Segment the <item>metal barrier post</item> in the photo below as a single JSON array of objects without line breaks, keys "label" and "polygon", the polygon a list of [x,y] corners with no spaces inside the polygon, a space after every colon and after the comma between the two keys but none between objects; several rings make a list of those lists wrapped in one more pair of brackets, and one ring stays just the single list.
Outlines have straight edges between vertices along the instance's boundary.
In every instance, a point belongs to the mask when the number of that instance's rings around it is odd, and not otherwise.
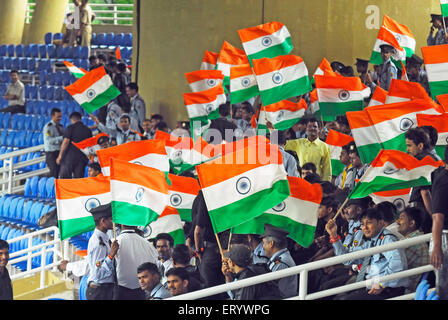
[{"label": "metal barrier post", "polygon": [[308,270],[304,270],[300,272],[299,283],[299,294],[298,299],[301,300],[305,300],[307,295],[308,277]]}]

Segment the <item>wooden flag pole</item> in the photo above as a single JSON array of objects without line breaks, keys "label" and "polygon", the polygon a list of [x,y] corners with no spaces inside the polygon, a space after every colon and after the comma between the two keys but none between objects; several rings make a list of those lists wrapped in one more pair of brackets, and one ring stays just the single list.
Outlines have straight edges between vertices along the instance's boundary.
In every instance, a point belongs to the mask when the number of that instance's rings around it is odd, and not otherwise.
[{"label": "wooden flag pole", "polygon": [[220,252],[221,255],[224,260],[224,257],[222,247],[217,233],[215,233],[215,235],[217,242]]},{"label": "wooden flag pole", "polygon": [[230,250],[231,243],[232,235],[233,234],[231,230],[229,237],[228,243],[227,250]]},{"label": "wooden flag pole", "polygon": [[116,225],[113,221],[113,228],[114,242],[117,238],[116,229]]}]

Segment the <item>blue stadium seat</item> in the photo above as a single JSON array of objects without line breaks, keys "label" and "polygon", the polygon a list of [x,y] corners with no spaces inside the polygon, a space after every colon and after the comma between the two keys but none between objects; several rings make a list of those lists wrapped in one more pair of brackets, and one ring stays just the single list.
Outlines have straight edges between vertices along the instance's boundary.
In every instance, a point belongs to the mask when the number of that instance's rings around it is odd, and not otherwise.
[{"label": "blue stadium seat", "polygon": [[36,58],[29,58],[28,63],[28,70],[33,73],[36,71],[37,67],[37,62]]},{"label": "blue stadium seat", "polygon": [[22,71],[28,71],[29,69],[29,59],[31,58],[19,58],[20,66],[19,70],[20,69]]},{"label": "blue stadium seat", "polygon": [[87,47],[81,47],[80,55],[79,58],[81,59],[88,60],[89,56],[89,48]]},{"label": "blue stadium seat", "polygon": [[46,50],[48,58],[56,58],[56,46],[52,44],[48,44],[46,47]]},{"label": "blue stadium seat", "polygon": [[[8,131],[5,129],[1,132],[0,137],[0,145],[5,146],[6,146],[6,140],[8,135]],[[6,150],[5,151],[6,153]]]},{"label": "blue stadium seat", "polygon": [[112,32],[108,32],[110,33],[106,33],[105,41],[105,45],[111,49],[115,44],[115,34]]},{"label": "blue stadium seat", "polygon": [[96,46],[98,47],[105,46],[106,44],[106,33],[98,33],[96,37]]},{"label": "blue stadium seat", "polygon": [[17,45],[16,45],[15,49],[15,53],[16,57],[23,57],[24,55],[24,46],[23,44],[19,44]]},{"label": "blue stadium seat", "polygon": [[131,47],[133,46],[133,37],[132,33],[127,33],[126,35],[125,33],[124,40],[124,46]]},{"label": "blue stadium seat", "polygon": [[12,197],[6,197],[2,207],[3,217],[9,218],[9,209],[12,199]]},{"label": "blue stadium seat", "polygon": [[4,44],[2,45],[0,45],[0,56],[5,57],[7,55],[8,49],[8,45]]},{"label": "blue stadium seat", "polygon": [[45,44],[52,44],[53,37],[53,33],[51,32],[49,32],[44,35],[44,40]]},{"label": "blue stadium seat", "polygon": [[14,219],[16,219],[16,214],[15,216],[18,201],[19,199],[18,197],[14,197],[11,201],[9,208],[9,215],[8,213],[9,218]]},{"label": "blue stadium seat", "polygon": [[21,148],[25,148],[27,147],[26,142],[26,138],[27,132],[25,131],[19,131],[16,135],[15,139],[15,143],[17,147]]},{"label": "blue stadium seat", "polygon": [[9,126],[11,115],[10,113],[6,113],[3,115],[2,122],[2,127],[6,129],[10,127]]},{"label": "blue stadium seat", "polygon": [[47,83],[47,72],[43,70],[39,72],[39,77],[40,85],[46,85]]},{"label": "blue stadium seat", "polygon": [[62,85],[63,76],[63,72],[62,71],[58,71],[54,73],[55,77],[55,84],[53,85]]},{"label": "blue stadium seat", "polygon": [[39,179],[38,188],[38,197],[41,198],[47,198],[46,191],[46,187],[47,177],[43,177]]},{"label": "blue stadium seat", "polygon": [[61,32],[57,33],[54,33],[53,37],[53,41],[58,40],[62,40],[63,38],[63,33],[59,33]]},{"label": "blue stadium seat", "polygon": [[37,176],[33,177],[32,176],[30,183],[31,196],[33,197],[37,197],[38,195],[38,189],[39,177]]},{"label": "blue stadium seat", "polygon": [[24,50],[23,52],[25,57],[31,57],[31,45],[29,44],[24,46]]},{"label": "blue stadium seat", "polygon": [[83,59],[82,58],[81,63],[79,67],[84,69],[87,70],[89,69],[89,63],[88,59]]},{"label": "blue stadium seat", "polygon": [[97,48],[97,35],[94,31],[92,34],[91,41],[91,48],[93,49]]},{"label": "blue stadium seat", "polygon": [[72,58],[75,59],[79,59],[80,57],[81,51],[81,47],[79,46],[77,46],[72,48]]},{"label": "blue stadium seat", "polygon": [[125,37],[124,33],[118,33],[115,35],[114,42],[114,46],[124,46],[124,37]]},{"label": "blue stadium seat", "polygon": [[15,45],[13,44],[9,44],[7,50],[9,58],[10,57],[14,57],[15,55]]},{"label": "blue stadium seat", "polygon": [[31,208],[34,203],[32,200],[26,200],[23,207],[22,214],[22,221],[28,224],[31,223]]},{"label": "blue stadium seat", "polygon": [[50,177],[47,179],[46,186],[46,194],[47,198],[54,198],[55,196],[55,179],[54,177]]},{"label": "blue stadium seat", "polygon": [[40,86],[39,93],[40,100],[42,100],[46,99],[47,95],[48,86],[44,85],[42,86]]},{"label": "blue stadium seat", "polygon": [[33,133],[32,144],[34,146],[38,146],[39,144],[39,138],[40,132],[35,132]]},{"label": "blue stadium seat", "polygon": [[11,59],[12,62],[11,65],[11,69],[19,70],[20,68],[20,62],[19,58],[15,58],[17,57]]},{"label": "blue stadium seat", "polygon": [[39,44],[38,46],[38,50],[40,58],[47,58],[47,46],[44,44]]},{"label": "blue stadium seat", "polygon": [[49,73],[48,76],[48,84],[52,86],[56,84],[56,73]]},{"label": "blue stadium seat", "polygon": [[12,130],[8,132],[8,135],[6,141],[6,145],[12,147],[14,146],[14,140],[16,133],[16,131],[12,131]]},{"label": "blue stadium seat", "polygon": [[[4,69],[9,70],[11,70],[12,60],[10,57],[5,57],[4,60]],[[6,82],[5,80],[5,76],[7,73],[4,73],[3,77],[2,77],[4,82]],[[9,78],[9,74],[8,73],[8,78]]]},{"label": "blue stadium seat", "polygon": [[63,86],[60,86],[56,88],[55,93],[54,99],[58,101],[60,101],[64,100],[64,92],[65,90]]},{"label": "blue stadium seat", "polygon": [[0,57],[0,72],[4,73],[3,72],[2,68],[3,70],[5,66],[5,57],[1,56]]},{"label": "blue stadium seat", "polygon": [[19,199],[17,203],[16,211],[15,216],[17,220],[22,220],[23,214],[23,207],[25,202],[25,198],[21,197],[19,197]]},{"label": "blue stadium seat", "polygon": [[66,59],[73,59],[73,47],[68,46],[66,47],[62,47],[64,48],[63,53],[63,58]]},{"label": "blue stadium seat", "polygon": [[58,48],[57,46],[56,53],[56,58],[59,59],[63,59],[64,57],[64,47],[60,46]]},{"label": "blue stadium seat", "polygon": [[31,219],[31,223],[36,224],[37,224],[38,219],[41,217],[41,212],[44,206],[42,202],[35,202],[32,207],[31,209],[31,213],[30,217]]},{"label": "blue stadium seat", "polygon": [[31,44],[30,47],[31,53],[31,57],[35,58],[39,58],[39,48],[37,44]]}]

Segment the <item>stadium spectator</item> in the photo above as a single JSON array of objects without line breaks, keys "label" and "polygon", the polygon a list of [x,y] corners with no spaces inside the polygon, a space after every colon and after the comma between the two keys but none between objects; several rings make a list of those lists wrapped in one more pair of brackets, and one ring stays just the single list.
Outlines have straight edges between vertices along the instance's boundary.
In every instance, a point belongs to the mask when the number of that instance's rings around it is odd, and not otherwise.
[{"label": "stadium spectator", "polygon": [[[411,238],[422,235],[421,227],[422,225],[424,212],[417,208],[406,207],[401,213],[397,221],[398,227],[398,231],[403,235],[405,239]],[[412,269],[430,264],[430,259],[428,251],[428,247],[427,243],[422,243],[406,248],[405,251],[408,267],[408,269]],[[417,286],[421,279],[421,275],[416,275],[409,278],[409,286],[407,290],[408,293],[415,292]]]},{"label": "stadium spectator", "polygon": [[95,16],[89,4],[88,3],[89,0],[81,0],[81,5],[79,9],[80,11],[80,24],[81,38],[82,38],[81,42],[81,46],[89,48],[89,53],[90,51],[91,40],[92,38],[92,22],[95,18]]},{"label": "stadium spectator", "polygon": [[161,233],[156,236],[154,241],[154,245],[156,249],[158,254],[158,258],[157,263],[159,269],[162,276],[162,283],[166,283],[166,274],[173,266],[172,251],[173,253],[174,239],[169,234],[165,233]]},{"label": "stadium spectator", "polygon": [[166,275],[167,277],[167,286],[172,296],[176,296],[188,293],[189,291],[189,275],[187,271],[183,268],[173,268],[168,271]]},{"label": "stadium spectator", "polygon": [[99,122],[98,118],[91,114],[90,115],[91,119],[98,125],[98,129],[102,132],[106,133],[112,137],[116,139],[117,144],[120,145],[132,141],[140,141],[141,139],[140,135],[135,131],[131,129],[131,119],[128,114],[123,114],[120,116],[118,125],[113,129],[106,126]]},{"label": "stadium spectator", "polygon": [[140,287],[143,292],[145,296],[145,300],[162,300],[172,296],[169,291],[160,281],[161,278],[160,273],[156,264],[150,262],[146,262],[137,267],[137,275],[139,282]]},{"label": "stadium spectator", "polygon": [[313,174],[317,174],[317,169],[315,164],[311,162],[306,162],[308,163],[303,164],[301,168],[301,172],[302,178],[306,178],[308,175]]},{"label": "stadium spectator", "polygon": [[295,136],[292,138],[295,139],[306,138],[306,126],[307,122],[306,118],[301,118],[297,123],[293,125],[292,130],[295,132]]},{"label": "stadium spectator", "polygon": [[352,180],[348,182],[350,186],[354,186],[352,188],[356,185],[357,181],[359,181],[367,170],[369,166],[369,164],[368,163],[364,164],[362,162],[357,148],[355,143],[352,141],[349,145],[348,150],[349,155],[351,164],[352,164],[353,172]]},{"label": "stadium spectator", "polygon": [[143,122],[146,117],[146,106],[144,101],[139,94],[139,88],[137,83],[132,82],[126,85],[126,92],[130,100],[131,105],[129,114],[131,118],[135,118],[137,120],[139,127],[139,132],[143,126]]},{"label": "stadium spectator", "polygon": [[117,283],[114,289],[114,300],[138,300],[143,299],[143,293],[140,287],[137,275],[135,271],[142,263],[147,262],[156,263],[158,254],[152,245],[148,241],[135,232],[137,227],[121,225],[121,231],[117,238],[119,248],[115,257],[116,267]]},{"label": "stadium spectator", "polygon": [[384,201],[377,204],[376,207],[380,213],[382,218],[383,226],[400,240],[404,239],[403,235],[399,232],[398,228],[398,224],[396,220],[398,213],[398,211],[395,205],[389,201]]},{"label": "stadium spectator", "polygon": [[349,153],[349,149],[350,145],[347,145],[342,147],[339,160],[344,166],[343,171],[334,179],[334,184],[338,189],[347,191],[351,191],[354,186],[354,177],[353,179],[354,171],[353,166],[350,159]]},{"label": "stadium spectator", "polygon": [[61,122],[62,118],[62,114],[61,110],[57,108],[53,108],[51,111],[51,121],[46,124],[43,129],[44,147],[45,154],[46,158],[46,164],[50,171],[49,175],[50,177],[59,178],[59,171],[60,167],[56,162],[56,160],[59,155],[59,153],[63,139],[64,129],[60,122]]},{"label": "stadium spectator", "polygon": [[24,84],[20,81],[19,72],[16,70],[11,70],[10,75],[11,83],[9,84],[3,97],[6,100],[8,100],[8,107],[1,109],[0,108],[0,112],[7,113],[13,113],[11,114],[20,113],[26,113],[25,105],[26,101],[25,100],[25,88]]},{"label": "stadium spectator", "polygon": [[192,257],[190,249],[187,245],[183,244],[179,244],[174,247],[172,254],[172,260],[174,268],[184,268],[188,272],[190,281],[189,284],[189,292],[197,291],[204,288],[204,281],[201,276],[198,267],[191,265],[190,261]]},{"label": "stadium spectator", "polygon": [[6,267],[8,263],[9,259],[9,245],[7,241],[0,239],[0,300],[13,300],[13,290],[11,281],[8,270]]},{"label": "stadium spectator", "polygon": [[211,121],[210,127],[205,138],[207,142],[215,145],[220,144],[224,141],[229,142],[234,141],[235,137],[235,131],[237,127],[234,123],[228,120],[228,117],[230,113],[230,104],[226,103],[219,106],[219,118]]},{"label": "stadium spectator", "polygon": [[272,144],[278,144],[278,146],[282,156],[283,164],[288,176],[293,177],[300,177],[300,174],[297,169],[298,165],[296,159],[290,154],[283,149],[287,141],[284,131],[274,130],[269,136],[270,140]]},{"label": "stadium spectator", "polygon": [[[441,15],[439,14],[431,14],[431,21],[432,25],[430,29],[430,32],[427,39],[427,45],[430,46],[439,45],[443,45],[448,43],[448,36],[445,29],[443,20],[447,21],[448,20]],[[434,32],[437,28],[437,31],[434,35]]]},{"label": "stadium spectator", "polygon": [[101,174],[102,174],[101,166],[97,162],[93,162],[88,165],[88,177],[96,177]]},{"label": "stadium spectator", "polygon": [[262,238],[260,235],[254,234],[247,234],[247,238],[249,249],[251,250],[252,254],[252,263],[254,264],[263,263],[267,263],[269,259],[266,255],[263,248],[263,243]]},{"label": "stadium spectator", "polygon": [[56,162],[60,167],[59,179],[63,179],[80,178],[84,177],[85,172],[85,168],[88,162],[88,158],[76,147],[71,143],[73,142],[77,143],[92,137],[92,132],[88,127],[83,124],[81,114],[75,111],[70,116],[71,125],[66,128],[63,139],[58,158],[57,157]]},{"label": "stadium spectator", "polygon": [[320,132],[318,119],[314,118],[309,118],[307,124],[306,130],[307,138],[296,139],[287,141],[285,146],[285,150],[292,150],[296,152],[299,159],[299,164],[302,165],[302,177],[303,175],[303,164],[310,162],[315,163],[317,174],[325,181],[331,181],[331,163],[330,150],[329,146],[319,139],[319,134]]},{"label": "stadium spectator", "polygon": [[435,148],[438,141],[438,133],[436,129],[432,126],[422,126],[418,128],[420,128],[424,130],[428,135],[429,141],[429,147],[428,147],[430,155],[433,159],[438,160],[442,160],[441,158],[436,152]]}]

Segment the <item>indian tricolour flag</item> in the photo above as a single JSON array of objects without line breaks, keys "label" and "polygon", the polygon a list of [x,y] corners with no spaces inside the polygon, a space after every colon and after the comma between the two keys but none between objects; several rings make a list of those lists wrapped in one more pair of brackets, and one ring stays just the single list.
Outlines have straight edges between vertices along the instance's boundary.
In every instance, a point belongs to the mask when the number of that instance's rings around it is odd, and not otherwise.
[{"label": "indian tricolour flag", "polygon": [[398,150],[406,152],[405,134],[409,129],[417,127],[417,114],[436,115],[441,113],[425,100],[420,99],[410,101],[366,108],[365,110],[369,115],[381,144],[382,148],[389,150]]},{"label": "indian tricolour flag", "polygon": [[169,206],[173,207],[179,212],[181,220],[183,221],[192,222],[192,208],[194,200],[199,193],[200,187],[197,179],[191,177],[177,176],[179,175],[169,174],[168,177],[171,182],[169,189]]},{"label": "indian tricolour flag", "polygon": [[186,73],[185,74],[186,79],[189,84],[191,90],[194,92],[202,91],[210,89],[218,85],[223,82],[224,76],[220,70],[200,70]]},{"label": "indian tricolour flag", "polygon": [[238,150],[196,167],[200,183],[214,231],[218,233],[229,229],[258,216],[285,200],[290,194],[287,175],[282,162],[282,157],[278,146],[261,143]]},{"label": "indian tricolour flag", "polygon": [[323,58],[321,62],[317,68],[313,76],[313,77],[317,75],[324,76],[340,76],[340,75],[334,72],[329,61],[325,58]]},{"label": "indian tricolour flag", "polygon": [[297,104],[288,100],[284,100],[274,104],[266,106],[262,106],[259,116],[258,125],[258,129],[267,130],[266,120],[272,123],[272,124],[276,130],[286,130],[290,128],[300,120],[304,116],[307,109],[307,105],[304,99],[301,99]]},{"label": "indian tricolour flag", "polygon": [[368,107],[373,106],[380,105],[384,105],[386,102],[388,91],[387,91],[383,89],[379,86],[376,86],[376,87],[369,103]]},{"label": "indian tricolour flag", "polygon": [[110,185],[109,177],[100,176],[78,179],[55,179],[55,185],[56,203],[58,218],[58,223],[61,241],[62,240],[96,229],[93,217],[90,212],[94,208],[111,202]]},{"label": "indian tricolour flag", "polygon": [[219,118],[219,106],[227,101],[223,86],[220,84],[210,89],[198,92],[189,93],[185,93],[183,96],[188,115],[191,121],[203,121],[215,119]]},{"label": "indian tricolour flag", "polygon": [[316,117],[321,118],[321,115],[319,103],[317,92],[317,89],[315,89],[310,92],[310,104],[308,108],[309,108],[311,114],[314,114]]},{"label": "indian tricolour flag", "polygon": [[392,55],[392,59],[399,69],[403,68],[400,62],[406,60],[406,51],[400,45],[392,32],[383,27],[381,27],[376,40],[371,57],[370,63],[376,65],[381,65],[383,62],[381,55],[381,50],[380,46],[384,44],[389,45],[395,48],[396,53]]},{"label": "indian tricolour flag", "polygon": [[149,239],[153,239],[157,237],[161,233],[168,233],[173,238],[175,247],[178,244],[185,244],[185,235],[183,229],[183,225],[178,210],[172,207],[167,206],[157,220],[149,224],[151,232],[148,236]]},{"label": "indian tricolour flag", "polygon": [[415,51],[416,43],[415,38],[410,30],[407,26],[398,23],[398,22],[386,15],[383,16],[383,22],[382,26],[392,33],[395,37],[400,46],[406,51],[406,56],[411,58]]},{"label": "indian tricolour flag", "polygon": [[285,55],[272,58],[253,59],[253,69],[257,80],[261,98],[263,104],[268,105],[273,104],[286,99],[304,94],[312,90],[309,78],[308,77],[308,71],[304,61],[301,57],[293,55]]},{"label": "indian tricolour flag", "polygon": [[161,140],[165,141],[165,147],[169,160],[171,168],[175,174],[179,174],[185,171],[193,169],[197,165],[208,160],[214,152],[214,146],[208,144],[201,136],[195,141],[189,137],[174,137],[167,133],[157,130],[154,139],[157,140]]},{"label": "indian tricolour flag", "polygon": [[444,114],[448,112],[448,94],[443,94],[445,95],[441,95],[437,96],[437,99],[440,104],[440,107]]},{"label": "indian tricolour flag", "polygon": [[371,108],[375,108],[377,106],[373,106],[361,111],[349,112],[346,114],[357,149],[358,153],[363,164],[370,163],[377,155],[382,148],[376,129],[368,113],[367,114],[367,109]]},{"label": "indian tricolour flag", "polygon": [[249,61],[244,51],[240,49],[235,47],[228,42],[224,41],[217,60],[216,69],[221,70],[224,76],[224,84],[225,86],[229,85],[230,79],[230,73],[231,67],[238,65],[249,64]]},{"label": "indian tricolour flag", "polygon": [[433,99],[440,95],[448,94],[448,45],[439,45],[437,46],[422,47],[422,52],[429,83],[430,88]]},{"label": "indian tricolour flag", "polygon": [[429,96],[426,91],[420,83],[407,81],[404,80],[392,79],[387,96],[385,104],[388,104],[409,101],[417,99],[424,99],[429,101],[433,100]]},{"label": "indian tricolour flag", "polygon": [[203,61],[202,59],[200,70],[212,70],[216,69],[216,67],[218,56],[220,54],[206,50],[204,54]]},{"label": "indian tricolour flag", "polygon": [[393,150],[381,150],[361,179],[356,185],[349,197],[352,198],[362,198],[368,196],[373,193],[383,191],[397,190],[421,186],[426,186],[431,184],[431,173],[440,166],[444,165],[443,161],[435,161],[429,155],[419,161],[414,157],[404,152]]},{"label": "indian tricolour flag", "polygon": [[74,77],[78,79],[84,76],[88,71],[87,71],[84,69],[76,67],[75,65],[67,61],[63,61],[64,64],[67,68],[73,75]]},{"label": "indian tricolour flag", "polygon": [[442,15],[444,18],[447,17],[448,17],[448,0],[440,0],[441,5]]},{"label": "indian tricolour flag", "polygon": [[110,184],[112,215],[113,222],[130,226],[146,226],[157,219],[165,209],[169,202],[169,187],[167,182],[165,173],[156,169],[142,166],[115,159],[111,159],[111,167]]},{"label": "indian tricolour flag", "polygon": [[166,153],[164,141],[151,139],[153,140],[133,141],[128,143],[105,149],[101,149],[97,151],[98,160],[102,169],[102,173],[106,176],[110,176],[110,163],[112,158],[113,158],[148,167],[154,168],[164,172],[169,172],[170,169],[168,157]]},{"label": "indian tricolour flag", "polygon": [[437,130],[438,134],[438,140],[436,144],[435,149],[438,155],[443,159],[445,158],[444,153],[446,146],[448,143],[448,113],[444,113],[440,115],[427,115],[421,114],[417,115],[417,124],[419,127],[424,126],[432,126]]},{"label": "indian tricolour flag", "polygon": [[111,77],[106,72],[103,66],[87,73],[81,78],[71,85],[66,87],[64,87],[77,103],[78,102],[87,113],[91,113],[107,104],[121,94],[120,90],[114,86]]},{"label": "indian tricolour flag", "polygon": [[342,151],[342,147],[347,145],[354,140],[351,136],[343,134],[337,131],[330,129],[327,136],[325,143],[330,146],[331,158],[332,175],[337,176],[343,172],[345,165],[340,162],[340,156]]},{"label": "indian tricolour flag", "polygon": [[318,210],[323,195],[321,186],[318,184],[311,184],[304,179],[293,177],[288,177],[288,180],[291,193],[289,197],[274,207],[268,210],[263,214],[255,218],[232,229],[232,232],[236,234],[264,234],[264,224],[270,224],[289,232],[288,237],[296,242],[303,247],[307,247],[312,244],[318,219]]},{"label": "indian tricolour flag", "polygon": [[236,66],[231,67],[230,74],[230,96],[231,104],[235,104],[243,102],[248,100],[258,95],[259,93],[258,85],[254,74],[250,64],[246,64],[242,65]]},{"label": "indian tricolour flag", "polygon": [[238,33],[243,45],[243,47],[250,62],[254,59],[267,58],[273,58],[282,55],[290,54],[293,48],[290,34],[286,26],[279,22],[274,22],[276,21],[244,29],[238,30]]},{"label": "indian tricolour flag", "polygon": [[372,201],[376,204],[383,202],[390,202],[394,204],[399,212],[403,210],[408,206],[411,192],[412,188],[408,188],[404,189],[395,190],[387,191],[383,191],[377,192],[370,194]]},{"label": "indian tricolour flag", "polygon": [[359,77],[341,77],[323,76],[315,75],[315,81],[321,114],[324,121],[334,121],[338,115],[346,115],[346,112],[353,111],[359,111],[363,109],[364,105],[364,99],[370,96],[371,90],[362,83]]},{"label": "indian tricolour flag", "polygon": [[100,150],[100,146],[98,143],[98,139],[101,137],[109,137],[107,134],[103,133],[99,133],[99,134],[95,136],[82,141],[78,143],[72,142],[77,148],[85,154],[88,158],[92,155],[96,155],[96,151]]}]

